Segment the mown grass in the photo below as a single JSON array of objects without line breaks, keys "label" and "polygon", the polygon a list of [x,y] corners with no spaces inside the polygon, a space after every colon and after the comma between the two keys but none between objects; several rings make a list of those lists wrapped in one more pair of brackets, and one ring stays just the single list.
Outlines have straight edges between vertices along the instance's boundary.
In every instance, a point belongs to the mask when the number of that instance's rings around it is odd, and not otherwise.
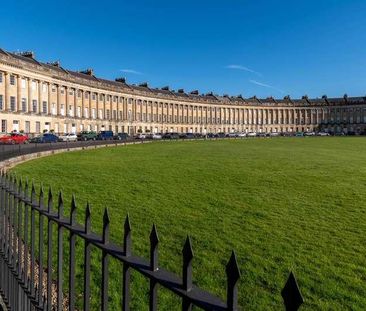
[{"label": "mown grass", "polygon": [[[76,194],[78,206],[78,221],[84,223],[84,206],[88,200],[92,205],[92,226],[94,231],[101,232],[103,209],[108,206],[111,218],[111,239],[122,242],[124,217],[129,213],[133,230],[133,253],[148,257],[150,228],[154,222],[157,226],[160,239],[160,265],[181,274],[181,249],[187,233],[192,237],[195,256],[193,264],[194,283],[224,298],[226,290],[225,265],[233,248],[236,252],[242,275],[239,287],[239,302],[244,310],[281,310],[282,302],[280,292],[291,269],[295,272],[305,300],[303,310],[366,310],[366,140],[362,138],[331,138],[288,138],[155,143],[68,153],[31,161],[20,165],[13,169],[17,176],[27,177],[54,189],[62,189],[66,199]],[[147,281],[133,273],[133,294],[132,309],[147,310]],[[120,304],[121,272],[119,265],[111,262],[110,300],[113,311]],[[95,253],[92,260],[94,289],[92,299],[95,309],[98,309],[100,253]],[[178,301],[162,289],[159,296],[161,310],[179,310]],[[82,265],[82,242],[78,241],[78,264]],[[82,284],[82,270],[78,269],[78,289]]]}]

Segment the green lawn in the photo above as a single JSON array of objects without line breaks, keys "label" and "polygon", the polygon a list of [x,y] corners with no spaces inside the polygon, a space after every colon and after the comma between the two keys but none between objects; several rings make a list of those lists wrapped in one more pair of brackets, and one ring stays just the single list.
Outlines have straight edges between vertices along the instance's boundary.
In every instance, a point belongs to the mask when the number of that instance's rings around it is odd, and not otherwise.
[{"label": "green lawn", "polygon": [[[83,223],[85,202],[90,201],[92,205],[92,225],[94,231],[101,232],[103,208],[108,207],[111,218],[111,238],[115,241],[122,241],[123,224],[126,213],[130,214],[133,231],[133,252],[148,257],[150,228],[154,222],[157,226],[160,239],[160,265],[177,273],[181,273],[181,249],[187,234],[191,234],[195,256],[193,264],[194,283],[224,298],[226,291],[225,267],[232,249],[236,251],[242,275],[239,288],[239,302],[244,310],[281,310],[282,304],[280,293],[290,270],[294,270],[306,302],[302,310],[366,310],[366,138],[326,138],[284,138],[213,141],[167,142],[109,148],[61,154],[24,163],[13,169],[17,176],[32,178],[38,186],[42,180],[47,188],[50,184],[54,190],[62,189],[69,203],[72,193],[76,195],[78,206],[78,220]],[[147,310],[147,280],[133,274],[133,310]],[[121,274],[119,266],[112,261],[110,289],[112,305],[117,306],[120,298]],[[179,310],[176,300],[162,290],[159,297],[161,310]],[[97,267],[100,263],[100,253],[93,256],[93,283],[101,284]],[[92,300],[97,310],[98,289],[94,289]],[[78,253],[82,262],[82,243],[78,240]],[[82,286],[82,273],[78,271],[78,286]]]}]

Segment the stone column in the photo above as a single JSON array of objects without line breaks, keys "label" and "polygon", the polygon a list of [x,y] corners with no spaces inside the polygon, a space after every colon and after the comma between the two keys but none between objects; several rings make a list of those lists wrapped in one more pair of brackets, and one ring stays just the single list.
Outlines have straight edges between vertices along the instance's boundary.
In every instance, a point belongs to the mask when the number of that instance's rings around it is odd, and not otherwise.
[{"label": "stone column", "polygon": [[28,113],[31,113],[32,111],[32,81],[29,77],[27,80],[27,109]]},{"label": "stone column", "polygon": [[9,104],[10,100],[9,95],[9,74],[8,72],[4,72],[4,79],[5,83],[4,85],[5,89],[4,104],[4,110],[7,111],[9,110]]},{"label": "stone column", "polygon": [[43,109],[41,108],[43,108],[42,97],[42,81],[38,80],[38,114],[39,114],[43,113]]},{"label": "stone column", "polygon": [[52,100],[51,96],[52,92],[52,84],[50,83],[47,84],[48,92],[48,115],[52,115]]},{"label": "stone column", "polygon": [[[61,116],[61,86],[59,85],[57,85],[57,97],[56,110],[57,116]],[[59,130],[60,132],[60,129]]]},{"label": "stone column", "polygon": [[20,98],[22,97],[21,94],[21,90],[22,86],[21,83],[22,77],[18,75],[17,80],[17,100],[16,104],[15,111],[19,111],[18,112],[22,111],[21,106],[22,99]]},{"label": "stone column", "polygon": [[68,116],[69,116],[69,95],[68,93],[69,91],[67,86],[66,85],[64,89],[65,91],[65,107],[66,105],[65,110],[65,115]]}]

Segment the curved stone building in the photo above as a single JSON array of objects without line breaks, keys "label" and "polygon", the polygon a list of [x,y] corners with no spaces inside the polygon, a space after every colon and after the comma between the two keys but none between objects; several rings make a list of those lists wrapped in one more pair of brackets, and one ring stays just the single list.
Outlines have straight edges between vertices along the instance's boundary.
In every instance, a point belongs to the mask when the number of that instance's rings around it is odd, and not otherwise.
[{"label": "curved stone building", "polygon": [[130,85],[122,78],[111,81],[96,77],[91,69],[79,72],[64,69],[58,62],[50,63],[43,63],[36,60],[32,52],[12,53],[0,49],[0,108],[1,132],[22,131],[33,134],[52,130],[57,133],[70,132],[78,132],[84,130],[112,130],[116,132],[126,132],[133,134],[139,131],[146,132],[196,132],[200,133],[233,132],[288,132],[322,130],[332,132],[364,132],[366,121],[366,97],[326,98],[309,99],[306,95],[301,99],[291,99],[288,95],[283,99],[265,98],[267,99],[222,96],[211,93],[203,95],[196,91],[187,93],[182,90],[170,90],[168,86],[160,89],[150,87],[146,84]]}]

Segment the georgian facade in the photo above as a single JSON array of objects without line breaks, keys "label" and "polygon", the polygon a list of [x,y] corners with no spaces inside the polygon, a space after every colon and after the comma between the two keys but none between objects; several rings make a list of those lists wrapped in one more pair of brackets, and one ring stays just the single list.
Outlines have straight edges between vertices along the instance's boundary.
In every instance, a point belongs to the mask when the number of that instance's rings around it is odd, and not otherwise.
[{"label": "georgian facade", "polygon": [[115,132],[126,132],[133,134],[139,131],[162,132],[196,132],[200,133],[233,132],[286,132],[323,130],[333,132],[347,131],[360,132],[366,128],[366,97],[354,97],[309,99],[305,96],[301,99],[292,99],[288,96],[283,99],[269,98],[265,99],[222,96],[218,96],[211,93],[202,95],[195,91],[187,93],[182,90],[174,91],[166,87],[161,89],[151,88],[146,84],[130,85],[122,78],[111,81],[95,77],[92,70],[77,72],[64,69],[57,63],[42,63],[37,61],[31,52],[19,54],[10,53],[0,49],[0,112],[1,132],[22,131],[33,134],[52,130],[57,133],[69,132],[111,130]]}]

